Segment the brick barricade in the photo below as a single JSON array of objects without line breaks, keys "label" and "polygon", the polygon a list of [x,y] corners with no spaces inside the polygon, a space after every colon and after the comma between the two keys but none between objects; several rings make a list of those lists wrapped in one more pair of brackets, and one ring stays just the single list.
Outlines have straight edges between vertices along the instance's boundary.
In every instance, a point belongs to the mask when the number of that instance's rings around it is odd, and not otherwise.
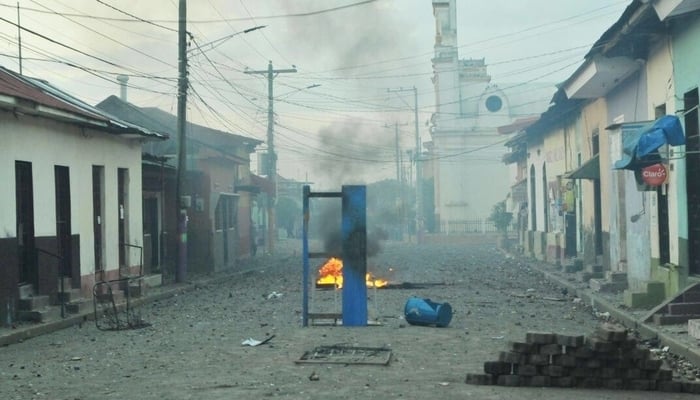
[{"label": "brick barricade", "polygon": [[498,361],[484,362],[484,374],[469,373],[466,377],[467,384],[536,387],[585,388],[603,388],[607,389],[696,393],[700,393],[700,382],[673,382],[673,372],[661,360],[656,358],[648,349],[638,346],[637,340],[630,336],[624,327],[609,323],[602,323],[590,336],[576,335],[564,335],[547,332],[528,332],[524,342],[510,342],[507,350],[499,353]]}]

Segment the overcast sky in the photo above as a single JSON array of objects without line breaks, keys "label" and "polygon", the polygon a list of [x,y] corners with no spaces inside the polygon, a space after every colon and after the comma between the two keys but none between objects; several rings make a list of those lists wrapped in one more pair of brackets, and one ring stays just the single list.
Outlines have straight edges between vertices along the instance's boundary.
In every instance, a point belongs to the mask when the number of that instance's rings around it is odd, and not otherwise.
[{"label": "overcast sky", "polygon": [[[387,92],[391,89],[418,88],[421,140],[430,140],[426,124],[434,107],[431,60],[435,29],[431,0],[188,0],[188,30],[192,35],[189,55],[190,81],[188,116],[192,121],[265,141],[267,126],[267,82],[263,75],[245,74],[244,70],[265,70],[270,60],[277,69],[296,67],[298,72],[279,74],[274,81],[276,122],[275,145],[279,159],[279,172],[285,177],[315,181],[329,186],[395,176],[393,124],[398,123],[403,152],[414,146],[413,92]],[[24,74],[42,78],[92,104],[119,93],[115,75],[130,74],[128,100],[138,106],[156,106],[176,114],[177,42],[178,0],[20,0],[21,37]],[[630,1],[610,0],[458,0],[459,58],[485,58],[494,83],[537,82],[561,82],[579,65],[585,52],[620,15]],[[18,72],[17,1],[0,0],[0,65]],[[267,26],[254,32],[231,35],[261,25]]]}]

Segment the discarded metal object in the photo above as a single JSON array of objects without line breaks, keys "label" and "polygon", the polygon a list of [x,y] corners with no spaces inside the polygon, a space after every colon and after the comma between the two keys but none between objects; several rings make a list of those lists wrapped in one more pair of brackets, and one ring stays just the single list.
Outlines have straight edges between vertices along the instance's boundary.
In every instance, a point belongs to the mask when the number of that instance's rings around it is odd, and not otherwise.
[{"label": "discarded metal object", "polygon": [[[135,278],[123,278],[114,280],[97,282],[93,287],[93,296],[94,318],[97,329],[105,331],[110,330],[117,330],[138,329],[151,325],[142,319],[140,313],[136,313],[131,304],[131,297],[129,287],[131,281]],[[125,303],[117,305],[115,298],[113,286],[125,288],[123,292]]]},{"label": "discarded metal object", "polygon": [[306,351],[295,363],[300,364],[321,364],[325,363],[330,364],[363,365],[389,365],[392,355],[392,350],[384,347],[362,347],[343,345],[332,345],[328,346],[319,346],[310,351]]},{"label": "discarded metal object", "polygon": [[406,320],[409,324],[416,325],[422,325],[427,326],[434,325],[437,327],[444,327],[448,326],[452,318],[452,310],[449,303],[437,303],[430,300],[416,297],[410,297],[406,303],[404,311]]}]

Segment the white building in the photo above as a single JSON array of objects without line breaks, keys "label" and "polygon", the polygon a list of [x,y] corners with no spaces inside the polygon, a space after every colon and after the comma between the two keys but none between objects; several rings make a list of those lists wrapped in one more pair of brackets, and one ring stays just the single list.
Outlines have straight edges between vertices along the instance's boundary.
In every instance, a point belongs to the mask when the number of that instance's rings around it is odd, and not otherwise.
[{"label": "white building", "polygon": [[62,276],[67,289],[80,287],[84,296],[90,295],[95,281],[117,278],[120,268],[132,269],[141,263],[138,255],[122,244],[142,246],[142,200],[141,145],[144,140],[165,138],[163,136],[115,119],[40,80],[28,78],[0,67],[0,181],[7,183],[0,197],[0,315],[7,319],[7,309],[13,315],[22,294],[44,295],[56,300]]},{"label": "white building", "polygon": [[436,22],[436,35],[433,60],[435,100],[435,111],[431,120],[432,147],[425,167],[431,166],[434,183],[435,230],[445,233],[479,230],[473,221],[486,219],[495,203],[506,199],[514,172],[501,160],[506,150],[504,143],[509,137],[498,132],[498,127],[508,125],[519,119],[539,114],[545,110],[556,88],[552,84],[532,83],[494,83],[487,71],[487,65],[484,59],[459,59],[457,33],[456,0],[433,0],[433,9]]}]

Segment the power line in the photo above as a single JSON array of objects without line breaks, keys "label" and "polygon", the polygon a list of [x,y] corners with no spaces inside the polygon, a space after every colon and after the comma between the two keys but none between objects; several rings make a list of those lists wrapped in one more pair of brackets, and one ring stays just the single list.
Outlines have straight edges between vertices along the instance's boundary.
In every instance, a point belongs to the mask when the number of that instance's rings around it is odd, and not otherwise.
[{"label": "power line", "polygon": [[[295,18],[306,17],[329,13],[367,4],[374,2],[379,0],[366,0],[341,6],[300,13],[283,14],[260,16],[255,16],[254,18],[259,20],[264,19],[272,19]],[[119,22],[139,22],[152,24],[163,23],[177,23],[177,20],[157,19],[147,20],[135,17],[125,12],[123,13],[133,18],[119,18],[73,13],[62,13],[63,15],[80,18],[85,18],[97,20],[103,20]],[[207,19],[208,20],[187,20],[191,24],[209,24],[230,22],[243,21],[249,21],[254,17],[239,17],[237,18]],[[23,10],[47,14],[54,14],[43,10],[32,8],[23,8]],[[0,7],[7,7],[14,8],[17,6],[3,3]],[[162,28],[172,30],[171,28],[155,25]],[[121,11],[115,8],[114,9],[121,12]]]},{"label": "power line", "polygon": [[152,21],[146,20],[142,18],[122,10],[101,0],[95,0],[99,3],[107,7],[141,22],[145,23],[173,32],[178,32],[178,30],[173,28],[167,27],[159,24]]}]

